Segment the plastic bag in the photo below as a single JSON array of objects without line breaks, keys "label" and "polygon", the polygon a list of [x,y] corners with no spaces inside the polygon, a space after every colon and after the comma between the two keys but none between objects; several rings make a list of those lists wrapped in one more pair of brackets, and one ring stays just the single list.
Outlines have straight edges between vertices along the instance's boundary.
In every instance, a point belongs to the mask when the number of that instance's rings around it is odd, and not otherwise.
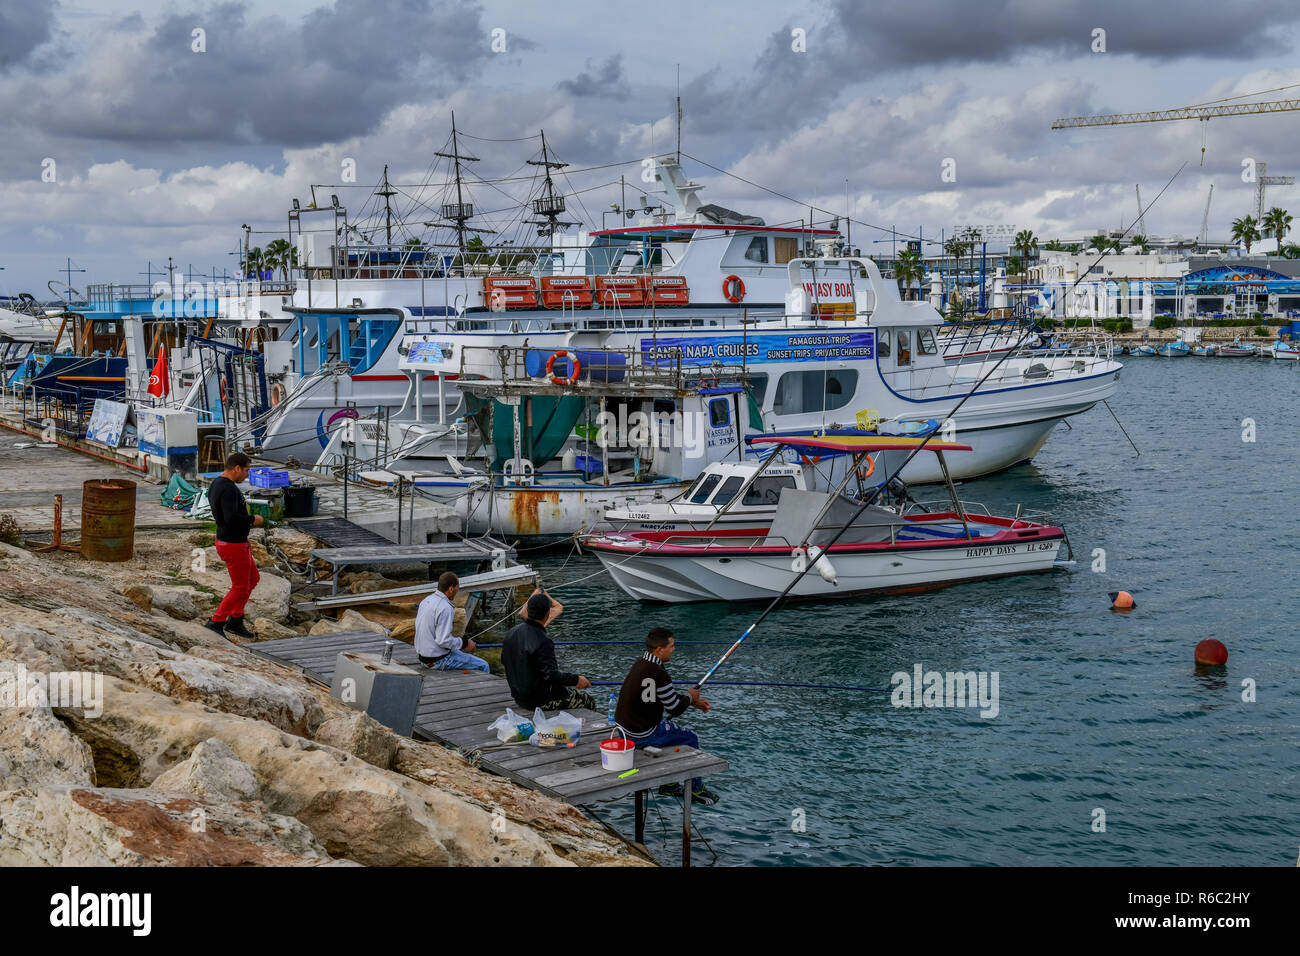
[{"label": "plastic bag", "polygon": [[542,747],[564,746],[578,742],[582,729],[582,720],[564,711],[559,712],[555,717],[547,718],[539,707],[535,712],[533,720],[535,731],[527,740],[531,745]]},{"label": "plastic bag", "polygon": [[530,739],[534,732],[534,725],[526,718],[514,713],[511,709],[507,708],[504,714],[488,726],[490,730],[496,730],[499,741],[506,743],[524,741]]}]

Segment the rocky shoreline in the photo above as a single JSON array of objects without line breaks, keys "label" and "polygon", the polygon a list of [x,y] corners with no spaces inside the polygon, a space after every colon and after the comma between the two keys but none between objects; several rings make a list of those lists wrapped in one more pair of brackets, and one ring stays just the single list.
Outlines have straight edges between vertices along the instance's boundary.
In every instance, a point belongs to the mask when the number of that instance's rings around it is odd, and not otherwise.
[{"label": "rocky shoreline", "polygon": [[[135,557],[121,564],[97,564],[70,552],[37,553],[0,544],[0,680],[9,698],[0,709],[0,865],[653,865],[643,855],[574,808],[477,769],[453,750],[404,738],[331,698],[327,690],[289,668],[264,660],[201,626],[227,584],[224,566],[199,531],[137,532]],[[300,620],[290,609],[291,581],[275,572],[271,555],[257,547],[263,577],[247,612],[256,634],[266,639],[366,625],[401,636],[414,610],[387,609],[387,624],[354,612],[343,622]],[[43,674],[92,676],[103,684],[97,706],[55,699],[52,677],[48,700],[22,688]],[[272,537],[283,561],[310,544],[287,532]],[[380,583],[360,575],[351,585],[362,591]]]}]

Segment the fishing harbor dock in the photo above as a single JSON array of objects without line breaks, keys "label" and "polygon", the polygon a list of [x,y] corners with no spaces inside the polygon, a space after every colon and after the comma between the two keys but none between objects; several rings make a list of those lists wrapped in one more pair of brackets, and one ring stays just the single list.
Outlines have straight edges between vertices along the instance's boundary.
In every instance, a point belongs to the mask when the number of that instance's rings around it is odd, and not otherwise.
[{"label": "fishing harbor dock", "polygon": [[607,716],[579,708],[569,712],[584,721],[580,739],[570,747],[538,748],[525,743],[501,744],[488,726],[509,707],[516,708],[505,678],[491,675],[429,670],[420,665],[414,647],[365,630],[277,640],[245,645],[256,656],[295,668],[314,681],[330,686],[339,654],[381,654],[391,645],[393,662],[413,669],[422,679],[413,736],[458,750],[481,767],[527,788],[582,808],[632,795],[635,800],[635,843],[643,846],[648,791],[664,784],[681,783],[684,790],[682,822],[682,866],[690,865],[692,821],[689,781],[694,777],[715,775],[730,768],[727,760],[683,745],[656,757],[638,750],[633,774],[619,774],[602,768],[599,742],[609,728]]}]

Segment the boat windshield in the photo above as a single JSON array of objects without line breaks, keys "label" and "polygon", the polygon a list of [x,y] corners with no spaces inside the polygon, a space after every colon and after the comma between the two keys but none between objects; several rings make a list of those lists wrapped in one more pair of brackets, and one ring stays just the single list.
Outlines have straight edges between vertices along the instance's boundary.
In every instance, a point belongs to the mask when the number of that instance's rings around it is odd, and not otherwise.
[{"label": "boat windshield", "polygon": [[739,476],[731,476],[724,482],[714,496],[711,503],[719,506],[724,505],[731,501],[735,496],[743,483],[744,479]]},{"label": "boat windshield", "polygon": [[719,482],[721,476],[713,474],[705,477],[701,484],[696,488],[690,498],[691,503],[704,503],[712,492]]},{"label": "boat windshield", "polygon": [[795,488],[796,484],[793,476],[777,476],[759,475],[747,490],[742,500],[742,505],[774,505],[778,502],[782,488]]}]

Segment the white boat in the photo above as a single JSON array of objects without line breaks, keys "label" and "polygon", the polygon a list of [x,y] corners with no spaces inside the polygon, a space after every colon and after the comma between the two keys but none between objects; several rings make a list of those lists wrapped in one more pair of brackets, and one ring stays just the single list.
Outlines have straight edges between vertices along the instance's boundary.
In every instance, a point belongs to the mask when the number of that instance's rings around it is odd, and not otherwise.
[{"label": "white boat", "polygon": [[1232,345],[1218,346],[1218,357],[1225,357],[1242,358],[1247,357],[1256,357],[1259,353],[1256,345],[1243,345],[1239,339],[1234,339]]},{"label": "white boat", "polygon": [[1300,342],[1292,341],[1286,341],[1279,339],[1273,343],[1268,348],[1268,352],[1273,359],[1294,361],[1300,359]]},{"label": "white boat", "polygon": [[605,520],[620,532],[674,531],[768,527],[775,515],[777,502],[783,489],[807,490],[803,466],[799,464],[775,464],[765,466],[757,462],[718,461],[710,464],[681,494],[670,500],[642,505],[632,508],[610,509],[605,515]]},{"label": "white boat", "polygon": [[60,329],[61,320],[58,316],[50,315],[35,300],[30,294],[24,293],[17,297],[0,299],[0,341],[40,344],[53,344]]},{"label": "white boat", "polygon": [[[950,506],[942,512],[905,508],[902,513],[879,505],[857,503],[842,493],[848,479],[835,494],[783,488],[774,520],[766,531],[745,528],[598,534],[582,537],[582,544],[594,551],[619,588],[640,601],[670,602],[771,600],[794,584],[790,598],[843,598],[880,593],[914,593],[964,582],[1051,570],[1066,536],[1063,530],[1019,511],[1014,517],[997,517],[959,500],[950,481]],[[880,439],[873,437],[801,438],[801,448],[832,450],[862,458],[881,449]],[[945,452],[970,450],[970,446],[931,439],[924,449],[935,454],[941,468],[946,466]],[[920,446],[922,439],[891,439],[891,448],[903,440]],[[795,582],[793,578],[811,564],[812,568]]]}]

